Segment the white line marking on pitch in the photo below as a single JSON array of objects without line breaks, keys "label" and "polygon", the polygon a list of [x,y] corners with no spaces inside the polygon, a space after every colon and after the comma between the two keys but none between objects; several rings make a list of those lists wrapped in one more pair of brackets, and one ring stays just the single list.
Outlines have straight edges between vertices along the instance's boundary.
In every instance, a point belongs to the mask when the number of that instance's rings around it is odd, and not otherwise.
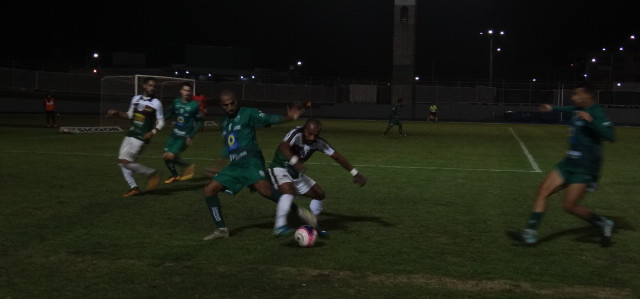
[{"label": "white line marking on pitch", "polygon": [[524,144],[517,135],[514,130],[510,127],[508,128],[519,143],[524,153],[528,159],[531,165],[534,170],[534,172],[542,172],[537,163],[529,152]]},{"label": "white line marking on pitch", "polygon": [[[540,169],[531,171],[532,170],[503,169],[494,169],[472,168],[462,168],[440,167],[416,166],[381,165],[358,164],[353,164],[354,167],[386,168],[407,169],[443,170],[468,171],[506,172],[513,172],[530,173],[541,172]],[[112,157],[115,159],[118,155],[110,154],[91,153],[71,152],[55,152],[33,151],[3,151],[6,153],[32,154],[63,155],[93,156]],[[190,160],[218,161],[219,159],[191,157]],[[331,163],[305,162],[314,165],[337,165],[339,164]],[[149,160],[153,157],[141,157],[141,159]]]}]

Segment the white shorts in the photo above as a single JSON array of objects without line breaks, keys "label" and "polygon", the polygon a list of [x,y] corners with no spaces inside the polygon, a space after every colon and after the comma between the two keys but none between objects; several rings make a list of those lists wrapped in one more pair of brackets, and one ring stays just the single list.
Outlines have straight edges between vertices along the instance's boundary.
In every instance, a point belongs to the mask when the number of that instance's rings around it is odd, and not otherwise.
[{"label": "white shorts", "polygon": [[123,139],[119,152],[118,159],[126,160],[131,162],[135,162],[138,156],[141,152],[144,146],[144,142],[138,139],[128,136]]},{"label": "white shorts", "polygon": [[297,179],[293,179],[289,173],[285,168],[270,168],[269,170],[271,179],[274,186],[279,186],[284,183],[292,182],[298,194],[301,195],[307,193],[316,183],[314,180],[307,176],[302,172]]}]

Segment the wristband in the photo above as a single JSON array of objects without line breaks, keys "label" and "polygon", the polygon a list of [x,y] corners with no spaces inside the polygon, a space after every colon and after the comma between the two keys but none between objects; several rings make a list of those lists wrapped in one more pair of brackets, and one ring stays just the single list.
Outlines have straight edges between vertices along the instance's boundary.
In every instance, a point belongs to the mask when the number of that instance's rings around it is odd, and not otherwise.
[{"label": "wristband", "polygon": [[358,170],[354,168],[350,171],[350,173],[352,176],[356,176],[358,174]]},{"label": "wristband", "polygon": [[296,164],[299,160],[299,157],[295,155],[293,155],[289,161],[289,164],[292,165]]},{"label": "wristband", "polygon": [[156,133],[157,135],[158,130],[155,128],[150,131],[155,135]]}]

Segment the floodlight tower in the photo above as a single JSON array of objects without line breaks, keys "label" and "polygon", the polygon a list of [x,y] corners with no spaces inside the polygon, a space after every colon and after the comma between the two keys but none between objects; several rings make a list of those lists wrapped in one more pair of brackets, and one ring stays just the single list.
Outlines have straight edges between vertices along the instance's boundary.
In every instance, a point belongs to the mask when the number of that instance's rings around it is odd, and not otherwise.
[{"label": "floodlight tower", "polygon": [[415,105],[414,100],[414,92],[415,76],[414,72],[415,64],[415,40],[416,0],[395,0],[394,5],[394,22],[392,72],[392,83],[391,100],[393,104],[401,97],[405,103],[409,102]]}]

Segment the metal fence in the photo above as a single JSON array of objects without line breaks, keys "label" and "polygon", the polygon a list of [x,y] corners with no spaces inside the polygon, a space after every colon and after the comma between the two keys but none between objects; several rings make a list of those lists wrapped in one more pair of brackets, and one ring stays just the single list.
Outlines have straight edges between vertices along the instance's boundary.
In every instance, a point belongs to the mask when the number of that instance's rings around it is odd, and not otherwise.
[{"label": "metal fence", "polygon": [[[244,81],[230,82],[204,81],[198,80],[196,84],[196,91],[213,98],[224,89],[233,89],[244,99],[268,102],[310,101],[323,104],[342,103],[368,103],[387,104],[391,102],[391,88],[389,82],[369,82],[356,84],[356,80],[347,81],[335,79],[335,81],[323,80],[310,84],[304,82],[314,82],[311,80],[296,84],[253,82]],[[468,104],[538,105],[542,103],[551,103],[562,104],[564,99],[569,99],[569,89],[564,89],[565,84],[547,85],[524,83],[502,83],[495,86],[483,86],[483,82],[416,82],[414,86],[414,103]],[[80,94],[89,99],[99,99],[102,76],[90,74],[28,70],[16,68],[0,68],[0,90],[32,92]],[[598,93],[598,102],[605,105],[622,106],[629,108],[640,108],[640,92],[636,91],[609,89],[600,89]],[[146,73],[143,68],[139,73]]]}]

